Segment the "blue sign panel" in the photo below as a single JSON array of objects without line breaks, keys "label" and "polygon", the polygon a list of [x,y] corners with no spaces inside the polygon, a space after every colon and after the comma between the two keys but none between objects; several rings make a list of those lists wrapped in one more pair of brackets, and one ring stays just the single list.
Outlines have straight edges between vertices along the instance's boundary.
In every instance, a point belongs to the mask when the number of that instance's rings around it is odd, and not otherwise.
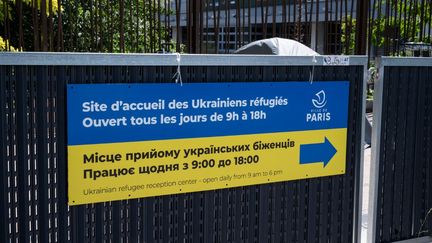
[{"label": "blue sign panel", "polygon": [[327,82],[274,82],[252,83],[205,83],[185,84],[181,86],[177,84],[71,84],[67,86],[68,110],[68,145],[76,145],[123,142],[172,139],[252,134],[342,128],[346,128],[348,107],[349,81],[329,81]]}]

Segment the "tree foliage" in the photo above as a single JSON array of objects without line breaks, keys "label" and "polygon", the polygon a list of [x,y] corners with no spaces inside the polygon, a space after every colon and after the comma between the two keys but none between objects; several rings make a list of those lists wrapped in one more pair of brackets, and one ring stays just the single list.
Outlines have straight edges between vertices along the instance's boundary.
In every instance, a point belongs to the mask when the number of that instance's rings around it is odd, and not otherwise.
[{"label": "tree foliage", "polygon": [[[165,47],[163,43],[171,43],[169,24],[166,20],[173,14],[170,7],[171,0],[65,0],[61,1],[53,0],[0,0],[0,29],[6,30],[1,35],[6,40],[13,45],[26,51],[62,51],[85,52],[155,52]],[[10,49],[6,46],[5,50]]]},{"label": "tree foliage", "polygon": [[342,46],[345,46],[344,51],[345,49],[345,55],[354,55],[355,43],[355,33],[356,20],[351,17],[352,16],[348,16],[342,20],[341,33],[342,33],[341,38]]},{"label": "tree foliage", "polygon": [[[388,0],[377,0],[370,13],[369,34],[370,44],[378,48],[384,48],[386,54],[399,54],[400,45],[407,42],[417,42],[432,43],[431,36],[432,19],[431,18],[432,2],[427,0],[419,0],[415,1],[409,0],[400,1]],[[355,18],[348,16],[348,21],[343,21],[342,26],[342,43],[347,46],[354,47],[355,28],[348,23],[352,22],[355,23]],[[353,54],[349,52],[347,54]]]},{"label": "tree foliage", "polygon": [[[19,16],[15,16],[13,11],[16,6],[17,2],[17,0],[1,0],[0,3],[0,23],[4,24],[5,18],[5,17],[7,11],[7,16],[10,21]],[[52,0],[52,4],[53,14],[56,14],[58,10],[58,1],[56,0]],[[32,0],[21,0],[21,2],[27,6],[32,6]],[[37,7],[40,12],[41,6],[41,4],[42,0],[37,0]],[[46,8],[46,11],[47,15],[51,15],[50,14],[49,8]]]},{"label": "tree foliage", "polygon": [[[387,10],[379,12],[377,18],[372,20],[372,33],[373,33],[371,41],[376,46],[381,47],[385,45],[387,41],[410,42],[410,41],[417,42],[421,41],[430,42],[431,40],[430,33],[427,33],[427,28],[425,27],[431,24],[431,1],[393,1],[397,4],[390,4]],[[381,6],[385,6],[385,0],[381,0],[377,5],[377,7]]]},{"label": "tree foliage", "polygon": [[65,28],[64,33],[66,42],[66,49],[70,51],[123,52],[154,52],[161,48],[158,43],[169,42],[169,30],[166,25],[162,24],[159,17],[172,14],[164,4],[154,4],[154,1],[142,0],[132,0],[127,2],[107,0],[94,0],[82,2],[78,5],[69,2],[65,4],[64,19],[63,23]]},{"label": "tree foliage", "polygon": [[15,47],[11,46],[8,40],[4,40],[0,35],[0,51],[10,51],[14,52],[18,50]]}]

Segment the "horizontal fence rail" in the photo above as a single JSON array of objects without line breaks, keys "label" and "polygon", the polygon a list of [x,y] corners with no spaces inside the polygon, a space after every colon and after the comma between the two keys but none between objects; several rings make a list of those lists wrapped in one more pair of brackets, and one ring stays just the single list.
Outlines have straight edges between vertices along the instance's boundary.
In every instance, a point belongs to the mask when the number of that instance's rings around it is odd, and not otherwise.
[{"label": "horizontal fence rail", "polygon": [[[243,63],[250,57],[224,56],[226,65],[211,62],[221,57],[208,57],[209,62],[202,56],[183,56],[181,63],[182,82],[268,82],[310,80],[310,72],[314,72],[314,80],[330,81],[347,79],[350,83],[349,97],[346,173],[343,175],[211,191],[73,206],[67,206],[66,115],[66,84],[101,83],[161,83],[174,82],[172,78],[177,69],[176,56],[169,55],[132,57],[127,55],[115,57],[109,55],[93,54],[94,59],[85,55],[81,66],[76,62],[80,56],[69,59],[69,55],[33,54],[36,59],[45,55],[45,64],[34,61],[25,54],[18,54],[10,58],[0,58],[0,179],[0,242],[259,242],[358,242],[362,150],[362,122],[364,118],[364,78],[366,58],[353,57],[350,66],[323,66],[319,62],[313,67],[305,62],[312,57],[261,57],[254,66]],[[125,60],[136,60],[128,65]]]},{"label": "horizontal fence rail", "polygon": [[371,200],[369,204],[370,217],[368,242],[390,242],[432,235],[432,81],[432,58],[382,58],[380,65],[380,80],[376,85],[374,110],[373,139],[371,173]]}]

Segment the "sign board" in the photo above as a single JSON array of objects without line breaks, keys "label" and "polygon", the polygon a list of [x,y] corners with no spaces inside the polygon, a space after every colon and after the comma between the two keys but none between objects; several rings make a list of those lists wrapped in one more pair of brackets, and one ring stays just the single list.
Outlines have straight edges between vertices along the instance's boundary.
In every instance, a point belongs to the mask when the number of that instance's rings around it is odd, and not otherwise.
[{"label": "sign board", "polygon": [[323,65],[326,66],[349,66],[350,60],[350,58],[351,57],[342,55],[343,56],[323,56]]},{"label": "sign board", "polygon": [[345,173],[347,136],[349,81],[327,81],[321,82],[192,83],[180,84],[71,84],[67,86],[68,134],[68,196],[70,205],[74,205],[217,189],[335,175]]}]

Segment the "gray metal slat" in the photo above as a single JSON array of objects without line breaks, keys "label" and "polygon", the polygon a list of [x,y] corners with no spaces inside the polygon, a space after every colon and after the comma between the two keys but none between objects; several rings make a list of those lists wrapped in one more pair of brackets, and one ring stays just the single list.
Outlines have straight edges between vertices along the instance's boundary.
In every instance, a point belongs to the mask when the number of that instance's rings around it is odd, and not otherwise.
[{"label": "gray metal slat", "polygon": [[138,200],[136,199],[132,199],[134,200],[129,200],[130,208],[130,214],[129,227],[130,237],[130,241],[135,242],[139,241],[138,238],[139,231],[138,228],[139,221],[138,214],[139,207],[138,206]]},{"label": "gray metal slat", "polygon": [[94,221],[95,233],[95,237],[94,242],[104,242],[106,236],[105,236],[103,228],[106,224],[104,208],[105,208],[105,203],[98,203],[93,206],[95,207],[94,211],[95,223]]},{"label": "gray metal slat", "polygon": [[[105,203],[98,203],[94,204],[94,210],[92,210],[93,217],[95,218],[94,222],[92,222],[92,228],[95,234],[93,241],[98,242],[103,242],[105,237],[106,237],[104,233],[104,225],[106,225],[105,210]],[[94,77],[99,77],[93,82],[98,83],[108,83],[108,76],[106,75],[108,67],[94,67],[92,70],[94,74]]]},{"label": "gray metal slat", "polygon": [[8,113],[11,107],[7,108],[7,95],[10,91],[7,90],[6,81],[9,76],[8,70],[5,66],[0,66],[0,176],[1,180],[0,191],[0,219],[3,223],[0,227],[0,242],[8,242],[10,238],[9,235],[9,229],[8,225],[9,217],[8,213],[9,209],[8,202],[7,197],[8,199],[8,164],[10,164],[11,158],[8,154],[8,150],[9,146],[8,139],[10,129],[8,128],[7,121],[9,115]]},{"label": "gray metal slat", "polygon": [[279,182],[274,184],[274,197],[272,205],[273,205],[273,218],[272,222],[273,228],[273,233],[272,241],[275,242],[282,242],[281,237],[283,229],[282,228],[282,212],[283,194],[283,182]]},{"label": "gray metal slat", "polygon": [[[86,231],[88,231],[88,224],[86,220],[86,208],[85,204],[80,206],[71,206],[71,234],[72,242],[76,243],[89,242],[86,238]],[[85,74],[87,69],[83,66],[79,66],[77,67],[71,68],[71,83],[76,84],[83,83],[87,83],[87,78]]]},{"label": "gray metal slat", "polygon": [[280,234],[279,241],[284,242],[288,237],[288,231],[290,230],[288,226],[287,209],[287,196],[288,198],[287,191],[287,184],[286,182],[282,182],[280,186],[279,193],[281,194],[279,208],[280,206]]},{"label": "gray metal slat", "polygon": [[[321,186],[320,191],[320,214],[319,218],[320,222],[319,237],[319,242],[326,243],[330,241],[330,231],[332,227],[332,202],[334,199],[332,196],[331,186],[333,181],[332,177],[328,177],[324,178],[321,178],[320,182]],[[324,67],[319,66],[314,68],[310,71],[313,76],[312,80],[328,80],[332,79],[331,72],[323,71]]]},{"label": "gray metal slat", "polygon": [[[49,159],[48,148],[48,123],[47,116],[50,114],[47,105],[49,97],[48,94],[48,71],[46,67],[36,67],[36,97],[35,95],[36,102],[36,112],[37,125],[36,129],[37,139],[37,150],[38,152],[37,157],[38,175],[39,213],[45,219],[39,221],[40,235],[40,240],[44,242],[53,242],[53,238],[48,235],[51,231],[48,220],[52,220],[49,214],[49,204],[50,202],[48,193]],[[31,110],[30,114],[34,112]]]},{"label": "gray metal slat", "polygon": [[198,192],[200,193],[195,193],[191,194],[192,204],[192,215],[191,219],[192,221],[190,224],[192,228],[191,240],[201,242],[203,242],[203,218],[204,214],[205,204],[203,204],[204,200],[204,197],[203,192]]},{"label": "gray metal slat", "polygon": [[183,241],[186,239],[185,224],[187,222],[185,218],[186,213],[187,213],[186,209],[185,202],[187,198],[187,194],[181,194],[179,195],[178,196],[178,220],[179,230],[178,234],[179,241]]},{"label": "gray metal slat", "polygon": [[[353,238],[352,232],[353,228],[354,220],[350,220],[354,218],[352,215],[354,214],[353,206],[351,205],[355,205],[353,196],[354,192],[353,187],[354,182],[351,178],[352,176],[345,175],[342,181],[342,199],[341,197],[342,204],[341,227],[341,231],[340,235],[341,239],[340,242],[350,242]],[[345,173],[352,173],[352,169]]]},{"label": "gray metal slat", "polygon": [[308,209],[307,216],[308,214],[307,225],[307,242],[318,242],[319,228],[319,204],[317,199],[320,195],[318,190],[319,184],[319,180],[321,179],[314,178],[313,179],[309,179],[309,186],[307,194],[308,194]]},{"label": "gray metal slat", "polygon": [[319,220],[319,225],[320,223],[318,238],[318,242],[320,242],[325,243],[330,241],[329,234],[331,222],[331,202],[330,204],[331,198],[331,192],[330,188],[331,184],[331,178],[322,178],[320,184],[320,193]]},{"label": "gray metal slat", "polygon": [[58,242],[70,242],[68,236],[70,232],[69,219],[67,203],[67,182],[66,167],[67,169],[66,160],[66,127],[62,124],[66,124],[66,110],[65,112],[66,104],[66,91],[65,89],[67,81],[67,74],[68,68],[61,66],[56,68],[57,70],[57,74],[55,82],[57,83],[57,90],[55,95],[57,104],[56,115],[57,124],[56,128],[57,136],[56,140],[57,162],[57,182],[56,187],[57,193],[58,215]]},{"label": "gray metal slat", "polygon": [[226,219],[226,221],[224,221],[224,225],[223,230],[224,228],[224,234],[226,238],[226,242],[235,242],[235,231],[234,233],[235,227],[235,215],[236,206],[235,202],[236,194],[236,190],[231,188],[223,190],[227,191],[226,197],[226,201],[224,201],[226,209],[225,213]]},{"label": "gray metal slat", "polygon": [[[428,134],[429,142],[430,146],[428,146],[429,150],[429,154],[428,158],[429,158],[430,174],[432,177],[432,165],[431,167],[432,161],[432,111],[432,82],[429,82],[428,87],[428,91],[426,92],[430,95],[428,95],[428,103],[427,101],[429,111],[428,114],[429,114],[429,118],[427,124],[429,124],[429,136]],[[430,182],[428,190],[429,194],[429,207],[431,207],[432,209],[432,192],[431,194],[432,188],[432,178],[428,181]],[[429,217],[429,223],[428,221],[429,228],[429,232],[432,232],[432,217]],[[432,69],[430,66],[429,69],[429,75],[427,76],[431,77],[432,75]]]},{"label": "gray metal slat", "polygon": [[205,202],[204,203],[207,210],[204,216],[204,232],[203,241],[206,242],[213,242],[214,232],[213,228],[215,220],[214,213],[215,207],[214,198],[215,194],[214,191],[206,191],[208,192],[204,192],[204,198]]},{"label": "gray metal slat", "polygon": [[359,187],[359,185],[355,182],[360,180],[359,176],[360,170],[360,157],[357,152],[362,142],[361,139],[362,130],[360,125],[364,119],[364,116],[362,112],[362,104],[363,100],[358,98],[363,96],[363,79],[357,79],[356,74],[353,78],[351,73],[357,73],[357,67],[351,67],[349,68],[345,68],[345,80],[350,80],[350,94],[348,110],[350,111],[348,117],[347,141],[346,158],[346,168],[345,173],[342,177],[342,213],[341,218],[342,222],[341,229],[341,242],[348,242],[353,240],[353,228],[356,224],[357,220],[350,220],[351,218],[355,219],[354,215],[355,207],[358,207],[359,203],[357,200],[362,197],[357,197],[355,194],[356,191],[362,191],[355,187]]},{"label": "gray metal slat", "polygon": [[340,242],[341,238],[341,229],[342,225],[340,224],[344,223],[341,221],[342,217],[341,207],[342,203],[342,199],[341,194],[343,189],[341,187],[341,180],[342,180],[341,176],[331,177],[331,197],[330,204],[331,202],[330,219],[330,242]]},{"label": "gray metal slat", "polygon": [[84,205],[79,205],[81,206],[75,206],[71,207],[71,238],[73,243],[76,243],[89,242],[86,236],[86,232],[88,229],[88,225],[85,218],[86,214],[86,209]]},{"label": "gray metal slat", "polygon": [[18,155],[15,151],[17,147],[18,143],[17,135],[18,131],[17,126],[13,125],[18,123],[16,122],[18,109],[16,105],[17,103],[17,91],[16,80],[13,76],[13,72],[16,71],[15,67],[7,67],[7,72],[10,74],[8,78],[9,92],[10,90],[9,96],[7,100],[9,109],[10,109],[8,122],[10,131],[9,134],[9,153],[11,158],[9,165],[10,170],[8,172],[8,186],[9,184],[8,192],[11,198],[9,205],[10,210],[16,213],[9,214],[9,226],[10,228],[9,233],[11,239],[17,241],[19,237],[18,227],[19,221],[17,212],[19,207],[18,188]]},{"label": "gray metal slat", "polygon": [[276,215],[275,208],[275,200],[279,200],[275,196],[275,192],[277,184],[272,183],[270,184],[266,184],[266,185],[268,189],[268,197],[266,200],[265,205],[267,205],[268,211],[267,215],[268,221],[267,219],[267,224],[269,228],[267,231],[267,236],[268,242],[273,242],[275,241],[274,236],[275,238],[275,213]]},{"label": "gray metal slat", "polygon": [[[415,155],[415,136],[417,128],[416,121],[416,114],[418,110],[416,99],[410,97],[416,97],[419,91],[419,82],[409,82],[408,94],[411,94],[407,96],[407,100],[409,109],[407,109],[407,117],[412,119],[406,119],[406,133],[404,165],[403,172],[404,170],[403,178],[402,203],[402,209],[413,209],[413,184],[415,179],[413,171],[414,167],[413,159]],[[412,223],[406,223],[408,222],[412,222],[412,210],[402,210],[402,227],[401,238],[405,239],[410,237],[412,234]],[[415,75],[418,74],[414,72],[410,72],[409,68],[405,67],[401,67],[401,71],[402,79],[415,80]]]},{"label": "gray metal slat", "polygon": [[268,217],[269,213],[268,203],[269,193],[269,186],[267,185],[260,185],[258,186],[259,190],[258,189],[259,193],[258,206],[257,204],[258,210],[258,222],[255,222],[256,224],[257,229],[255,229],[255,232],[257,232],[257,238],[256,238],[258,242],[269,242],[269,229],[272,225],[269,225],[269,221]]},{"label": "gray metal slat", "polygon": [[57,103],[56,98],[56,90],[57,83],[55,82],[56,78],[55,67],[48,67],[48,94],[49,100],[48,104],[49,126],[48,142],[49,148],[49,168],[48,172],[50,201],[49,209],[50,211],[51,229],[50,233],[52,236],[52,242],[57,242],[58,234],[56,225],[57,217],[57,209],[56,186],[56,178],[58,162],[56,158],[57,156],[57,151],[55,150],[56,136],[57,136],[56,132],[57,120],[56,122],[55,112]]},{"label": "gray metal slat", "polygon": [[121,206],[121,201],[114,201],[111,206],[112,208],[112,216],[113,220],[112,229],[112,235],[110,240],[114,242],[120,242],[122,238],[122,225]]},{"label": "gray metal slat", "polygon": [[[432,231],[432,170],[432,111],[432,83],[430,79],[426,86],[425,93],[426,94],[424,106],[425,106],[425,114],[427,114],[427,120],[424,121],[425,127],[425,132],[424,134],[426,137],[425,154],[426,174],[425,189],[425,213],[426,217],[425,227],[425,231],[424,235],[431,235]],[[425,69],[426,76],[431,77],[432,73],[432,67],[427,67],[429,68]]]},{"label": "gray metal slat", "polygon": [[140,203],[140,210],[139,212],[141,220],[140,226],[139,238],[141,242],[146,242],[150,241],[151,233],[149,229],[150,229],[150,227],[152,220],[147,213],[149,205],[149,201],[148,198],[143,198],[145,199],[139,199]]},{"label": "gray metal slat", "polygon": [[260,218],[259,217],[259,186],[251,186],[250,189],[250,200],[251,204],[249,207],[248,236],[248,238],[247,238],[249,242],[258,242],[257,233],[257,226],[256,222],[259,222]]},{"label": "gray metal slat", "polygon": [[[37,159],[37,155],[38,133],[37,135],[38,125],[36,119],[36,91],[39,77],[41,76],[39,71],[40,69],[35,70],[31,68],[26,68],[26,72],[31,74],[27,75],[28,88],[28,94],[27,114],[28,118],[27,122],[28,128],[27,134],[28,144],[28,177],[29,202],[28,200],[29,208],[29,223],[31,226],[29,230],[32,232],[31,239],[38,239],[41,233],[37,230],[38,226],[37,225],[41,217],[36,214],[40,205],[38,201],[38,182],[35,181],[39,179],[39,165]],[[51,226],[46,233],[50,242],[54,242],[54,237]],[[49,74],[45,72],[45,75],[42,75],[46,82],[50,79]],[[47,214],[48,224],[53,220],[51,214]],[[48,162],[43,169],[49,172]],[[48,185],[47,191],[51,189]],[[50,135],[44,134],[42,136],[48,136]],[[46,115],[50,115],[48,111]],[[44,179],[48,180],[48,176]],[[49,192],[48,196],[52,196]],[[41,68],[46,70],[48,68]],[[51,199],[47,202],[50,203]],[[49,95],[45,96],[48,98]],[[47,146],[49,145],[49,140]]]},{"label": "gray metal slat", "polygon": [[396,134],[394,132],[396,128],[397,108],[396,100],[397,96],[397,90],[395,86],[397,81],[398,81],[395,77],[393,71],[389,71],[389,81],[387,87],[390,90],[388,100],[389,98],[389,104],[387,107],[388,111],[385,141],[386,145],[385,146],[386,160],[383,161],[385,165],[383,173],[385,173],[384,175],[383,202],[384,206],[383,221],[382,241],[391,241],[392,224],[391,226],[392,216],[391,211],[393,203],[393,192],[394,174],[392,168],[394,167],[395,151],[395,138]]},{"label": "gray metal slat", "polygon": [[297,203],[295,199],[297,195],[297,182],[286,182],[287,184],[286,191],[287,189],[287,198],[288,198],[286,203],[287,209],[286,218],[287,216],[287,233],[285,242],[286,241],[294,241],[296,236],[296,228],[295,230],[296,222],[297,218],[295,216],[296,211]]},{"label": "gray metal slat", "polygon": [[297,191],[298,189],[297,198],[297,208],[296,233],[296,242],[306,242],[307,240],[307,214],[308,208],[307,199],[309,195],[307,193],[308,188],[309,184],[309,180],[300,180],[297,184]]},{"label": "gray metal slat", "polygon": [[16,67],[16,92],[17,98],[16,102],[17,110],[16,122],[17,130],[17,156],[18,178],[18,205],[19,239],[22,242],[29,242],[34,239],[34,231],[30,231],[30,222],[29,206],[27,205],[30,201],[29,194],[29,181],[28,177],[30,168],[28,168],[29,152],[28,146],[29,144],[27,137],[29,129],[29,124],[27,123],[28,115],[28,84],[29,86],[28,75],[23,75],[26,73],[27,67]]},{"label": "gray metal slat", "polygon": [[[383,170],[384,172],[386,154],[385,151],[385,135],[384,137],[387,121],[387,116],[388,96],[389,90],[387,87],[387,83],[390,82],[388,77],[385,74],[386,71],[384,67],[381,67],[381,73],[382,75],[380,83],[382,87],[381,108],[380,112],[382,117],[377,116],[382,119],[374,122],[376,123],[381,122],[373,128],[378,127],[377,135],[377,142],[375,150],[379,150],[379,154],[375,155],[377,156],[375,163],[379,163],[378,170],[377,177],[375,185],[370,185],[375,187],[376,201],[370,201],[378,204],[374,207],[374,205],[369,205],[369,208],[374,208],[375,212],[371,212],[373,217],[375,213],[375,225],[373,225],[375,233],[371,235],[373,241],[380,242],[382,235],[382,223],[383,225],[382,217],[383,193]],[[376,95],[379,96],[380,94]]]},{"label": "gray metal slat", "polygon": [[353,99],[357,100],[357,117],[356,128],[353,128],[354,133],[352,137],[353,144],[354,142],[352,154],[354,154],[354,167],[352,182],[354,188],[352,198],[354,205],[352,209],[353,217],[353,226],[351,229],[353,237],[353,241],[357,242],[361,241],[361,235],[362,221],[362,215],[363,217],[362,209],[364,208],[363,201],[363,194],[364,176],[366,172],[364,170],[365,164],[364,145],[366,129],[367,124],[365,120],[366,110],[367,82],[368,82],[364,76],[367,66],[357,66],[355,67],[349,67],[353,70],[350,73],[349,79],[354,81],[358,86],[357,93]]},{"label": "gray metal slat", "polygon": [[242,202],[243,198],[243,187],[240,187],[235,189],[235,204],[234,213],[233,211],[235,222],[234,221],[233,234],[233,241],[236,242],[241,242],[242,240],[242,234],[241,236],[242,230],[242,226],[243,212],[242,208],[243,204]]},{"label": "gray metal slat", "polygon": [[[423,156],[424,140],[424,123],[425,113],[425,109],[420,108],[417,113],[416,125],[419,129],[416,130],[415,152],[414,163],[414,175],[413,194],[412,196],[414,201],[413,206],[413,217],[412,221],[413,233],[415,235],[420,227],[421,221],[424,216],[424,209],[423,205],[424,195],[424,187],[423,183],[424,178],[423,176],[424,168],[422,160],[424,160]],[[417,72],[418,76],[417,82],[419,82],[419,92],[416,98],[417,107],[422,107],[425,101],[425,97],[426,79],[427,81],[426,75]]]},{"label": "gray metal slat", "polygon": [[398,92],[397,103],[397,109],[396,128],[395,133],[397,130],[395,141],[395,149],[394,172],[393,195],[392,221],[391,224],[392,226],[391,239],[401,239],[402,224],[405,224],[401,220],[401,214],[404,209],[402,207],[402,195],[401,193],[403,190],[404,169],[403,164],[405,154],[404,153],[406,133],[406,129],[405,122],[408,118],[406,112],[407,114],[407,97],[414,95],[407,92],[408,88],[407,86],[409,81],[401,79],[400,71],[395,72],[395,78],[398,84],[397,89],[402,92]]}]

